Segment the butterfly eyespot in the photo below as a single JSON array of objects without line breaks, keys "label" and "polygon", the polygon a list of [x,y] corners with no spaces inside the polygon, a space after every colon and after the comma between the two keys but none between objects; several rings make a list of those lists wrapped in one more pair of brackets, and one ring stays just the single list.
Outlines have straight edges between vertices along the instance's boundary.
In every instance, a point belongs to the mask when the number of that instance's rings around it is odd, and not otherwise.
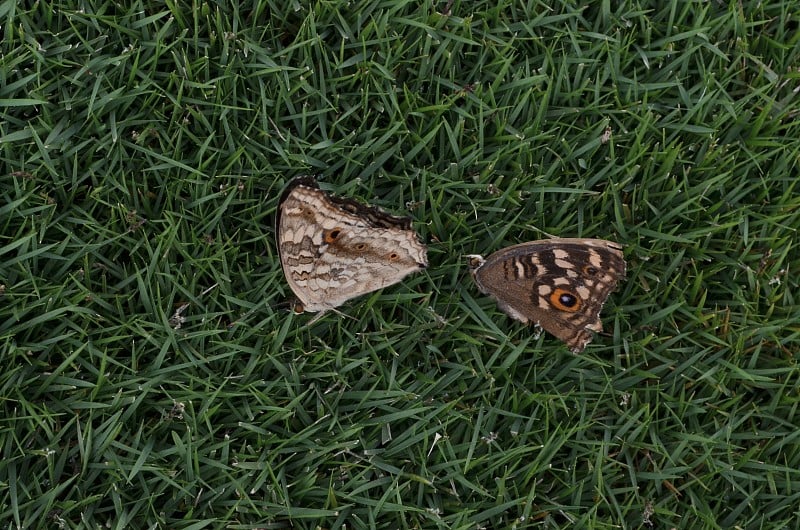
[{"label": "butterfly eyespot", "polygon": [[358,251],[362,251],[366,250],[367,246],[365,243],[358,243],[354,245],[354,249]]},{"label": "butterfly eyespot", "polygon": [[581,306],[580,299],[574,294],[562,288],[556,288],[550,295],[549,299],[551,304],[558,310],[569,312],[575,312],[579,310]]},{"label": "butterfly eyespot", "polygon": [[400,257],[400,255],[396,252],[392,252],[388,255],[388,259],[391,261],[395,261],[399,259]]},{"label": "butterfly eyespot", "polygon": [[587,265],[583,267],[583,271],[586,276],[594,276],[598,274],[600,270],[596,267],[592,265]]},{"label": "butterfly eyespot", "polygon": [[341,236],[342,232],[340,228],[335,228],[328,231],[324,232],[324,241],[329,244],[334,242]]}]

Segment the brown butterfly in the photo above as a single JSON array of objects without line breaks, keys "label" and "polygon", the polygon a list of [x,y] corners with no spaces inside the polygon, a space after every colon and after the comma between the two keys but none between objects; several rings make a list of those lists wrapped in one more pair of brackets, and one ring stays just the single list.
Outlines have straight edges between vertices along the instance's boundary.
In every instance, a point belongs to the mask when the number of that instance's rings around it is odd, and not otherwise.
[{"label": "brown butterfly", "polygon": [[593,338],[593,332],[603,331],[599,314],[606,300],[626,271],[621,245],[610,241],[595,239],[555,238],[524,243],[501,249],[485,259],[479,255],[468,255],[470,270],[480,291],[496,300],[500,309],[521,322],[539,326],[566,343],[574,353],[581,352]]}]

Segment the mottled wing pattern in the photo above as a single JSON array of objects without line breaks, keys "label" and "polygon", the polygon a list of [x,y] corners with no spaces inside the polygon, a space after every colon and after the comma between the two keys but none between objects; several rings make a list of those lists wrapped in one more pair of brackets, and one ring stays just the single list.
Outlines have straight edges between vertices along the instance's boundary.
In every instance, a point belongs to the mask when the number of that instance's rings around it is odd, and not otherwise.
[{"label": "mottled wing pattern", "polygon": [[332,309],[355,297],[397,283],[408,274],[424,269],[428,265],[426,249],[413,229],[409,218],[393,216],[377,208],[364,205],[355,201],[331,196],[319,189],[314,178],[302,177],[291,181],[280,200],[277,227],[280,260],[286,279],[304,311],[317,312]]},{"label": "mottled wing pattern", "polygon": [[505,248],[484,259],[480,256],[471,256],[470,267],[474,278],[480,290],[496,300],[499,307],[510,316],[525,323],[538,325],[566,343],[573,352],[581,352],[592,339],[594,332],[603,331],[599,315],[604,303],[627,269],[620,244],[604,240],[556,238],[549,240],[529,242]]}]

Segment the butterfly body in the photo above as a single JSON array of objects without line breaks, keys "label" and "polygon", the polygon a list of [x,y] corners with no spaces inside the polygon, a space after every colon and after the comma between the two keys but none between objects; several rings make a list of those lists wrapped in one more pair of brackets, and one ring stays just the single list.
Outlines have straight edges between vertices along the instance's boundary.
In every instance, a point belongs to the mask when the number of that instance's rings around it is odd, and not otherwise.
[{"label": "butterfly body", "polygon": [[312,177],[300,177],[290,182],[280,199],[277,223],[278,248],[282,268],[288,283],[298,300],[296,311],[321,312],[335,308],[350,299],[398,282],[407,275],[427,267],[426,247],[420,242],[409,218],[393,216],[375,207],[370,207],[349,199],[334,197],[320,190]]},{"label": "butterfly body", "polygon": [[469,256],[469,267],[479,290],[497,300],[499,308],[513,318],[525,323],[539,326],[566,343],[573,352],[581,352],[593,337],[593,332],[603,331],[599,314],[608,296],[615,288],[620,278],[624,277],[626,266],[620,245],[610,241],[595,239],[554,238],[549,240],[527,242],[502,249],[485,258],[478,255]]}]

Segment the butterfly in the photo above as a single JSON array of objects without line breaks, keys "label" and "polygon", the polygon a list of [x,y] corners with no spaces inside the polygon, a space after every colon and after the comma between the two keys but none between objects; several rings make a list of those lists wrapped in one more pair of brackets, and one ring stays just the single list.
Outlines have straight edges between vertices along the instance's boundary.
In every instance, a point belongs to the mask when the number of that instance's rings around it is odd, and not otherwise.
[{"label": "butterfly", "polygon": [[468,266],[480,291],[495,299],[500,309],[518,321],[539,326],[566,343],[573,352],[580,353],[593,338],[593,332],[603,331],[599,314],[606,300],[626,271],[621,245],[611,241],[591,239],[554,238],[547,240],[527,242],[502,249],[485,258],[479,255],[468,255]]},{"label": "butterfly", "polygon": [[291,180],[280,198],[277,220],[278,249],[282,268],[288,284],[297,298],[296,312],[323,312],[336,308],[348,300],[399,282],[407,275],[428,267],[427,249],[411,226],[411,218],[394,216],[378,208],[365,205],[351,199],[335,197],[322,191],[313,177],[305,176]]}]

